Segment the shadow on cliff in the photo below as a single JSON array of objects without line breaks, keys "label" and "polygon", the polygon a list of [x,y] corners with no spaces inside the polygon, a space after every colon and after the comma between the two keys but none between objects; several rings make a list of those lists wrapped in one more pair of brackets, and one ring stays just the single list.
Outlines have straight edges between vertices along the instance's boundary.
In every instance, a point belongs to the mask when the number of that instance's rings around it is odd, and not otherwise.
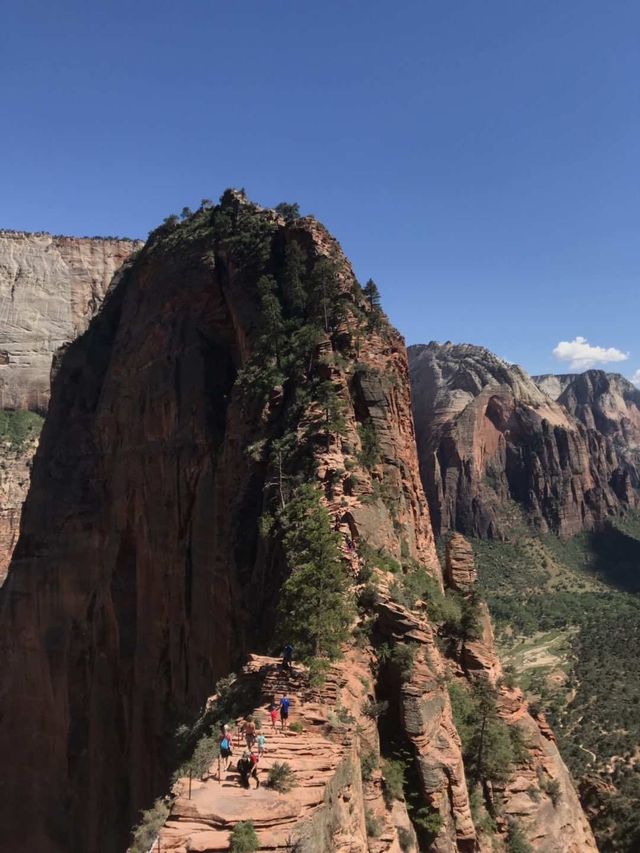
[{"label": "shadow on cliff", "polygon": [[640,540],[628,534],[608,522],[601,529],[592,532],[589,536],[589,544],[592,555],[591,569],[597,573],[603,581],[627,592],[640,593]]}]

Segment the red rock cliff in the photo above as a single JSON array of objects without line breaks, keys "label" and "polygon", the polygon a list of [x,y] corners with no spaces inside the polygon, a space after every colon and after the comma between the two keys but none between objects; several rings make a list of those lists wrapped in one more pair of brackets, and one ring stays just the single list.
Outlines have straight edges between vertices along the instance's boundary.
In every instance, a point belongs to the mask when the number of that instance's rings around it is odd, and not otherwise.
[{"label": "red rock cliff", "polygon": [[[217,679],[243,658],[257,628],[267,627],[285,568],[279,547],[258,536],[265,484],[274,482],[262,448],[282,431],[297,402],[291,382],[273,386],[257,406],[242,395],[258,333],[258,278],[278,265],[288,243],[298,243],[310,268],[321,257],[331,257],[355,309],[333,336],[342,340],[340,359],[321,342],[312,359],[343,402],[343,437],[325,436],[315,446],[316,468],[338,527],[356,539],[365,535],[396,554],[402,550],[439,573],[426,502],[420,489],[403,340],[391,329],[366,335],[367,306],[338,245],[315,220],[286,221],[247,203],[239,194],[227,193],[220,209],[203,210],[177,228],[161,227],[117,282],[87,332],[68,347],[55,376],[51,402],[36,459],[20,537],[0,603],[0,635],[4,672],[0,696],[0,751],[13,772],[3,780],[0,801],[4,841],[12,851],[121,851],[138,810],[164,789],[172,766],[167,744],[178,723],[198,710]],[[362,445],[358,426],[365,422],[376,432],[379,455],[366,471],[354,459]],[[319,415],[313,407],[296,416],[300,434]]]},{"label": "red rock cliff", "polygon": [[637,502],[636,471],[608,435],[576,416],[541,390],[519,367],[506,364],[488,351],[476,346],[431,343],[427,346],[416,346],[409,349],[414,412],[422,479],[437,532],[455,529],[478,536],[501,536],[507,528],[501,509],[509,499],[517,502],[538,530],[570,535],[596,524],[608,515]]}]

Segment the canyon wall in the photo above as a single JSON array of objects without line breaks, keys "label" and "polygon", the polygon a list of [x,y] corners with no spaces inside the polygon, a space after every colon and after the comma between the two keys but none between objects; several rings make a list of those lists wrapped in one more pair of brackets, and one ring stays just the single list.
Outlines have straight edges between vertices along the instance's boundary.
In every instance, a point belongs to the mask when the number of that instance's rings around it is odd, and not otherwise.
[{"label": "canyon wall", "polygon": [[596,525],[606,517],[638,502],[637,469],[598,423],[578,415],[578,407],[564,405],[568,387],[555,402],[520,368],[506,363],[479,346],[433,343],[409,348],[415,422],[422,479],[437,532],[452,530],[485,537],[501,537],[509,527],[508,502],[514,502],[540,532],[553,531],[566,536]]},{"label": "canyon wall", "polygon": [[595,430],[609,438],[614,445],[619,456],[623,458],[630,473],[630,486],[636,490],[640,488],[640,390],[622,375],[598,370],[589,370],[578,374],[533,376],[534,380],[538,386],[567,410],[588,429]]},{"label": "canyon wall", "polygon": [[[143,244],[134,241],[115,239],[56,237],[46,234],[0,231],[0,409],[12,411],[25,409],[43,414],[49,402],[52,360],[57,350],[83,332],[99,306],[114,274],[127,258]],[[18,532],[22,506],[28,489],[31,463],[37,444],[37,436],[21,442],[3,437],[0,441],[0,585],[4,580]]]}]

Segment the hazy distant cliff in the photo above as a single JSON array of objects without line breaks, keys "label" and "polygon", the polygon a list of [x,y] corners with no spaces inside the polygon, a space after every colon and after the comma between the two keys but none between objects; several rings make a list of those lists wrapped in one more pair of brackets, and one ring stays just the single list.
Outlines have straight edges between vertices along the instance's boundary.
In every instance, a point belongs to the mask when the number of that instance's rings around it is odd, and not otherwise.
[{"label": "hazy distant cliff", "polygon": [[637,474],[633,464],[594,418],[586,418],[586,408],[571,404],[568,396],[573,385],[567,386],[555,402],[520,368],[506,363],[479,346],[433,343],[409,348],[414,413],[422,478],[437,531],[455,530],[485,536],[498,536],[505,530],[499,513],[506,499],[513,499],[523,508],[537,528],[571,535],[604,519],[609,514],[637,503]]}]

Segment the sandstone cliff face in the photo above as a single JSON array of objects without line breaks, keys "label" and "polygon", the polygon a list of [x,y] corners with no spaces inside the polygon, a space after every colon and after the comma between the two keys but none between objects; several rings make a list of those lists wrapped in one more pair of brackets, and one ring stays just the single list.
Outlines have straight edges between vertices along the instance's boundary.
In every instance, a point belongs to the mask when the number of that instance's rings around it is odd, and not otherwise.
[{"label": "sandstone cliff face", "polygon": [[580,374],[533,376],[537,385],[556,400],[589,430],[594,430],[610,438],[619,456],[624,460],[629,471],[628,485],[636,491],[640,486],[640,390],[621,375],[598,370],[589,370]]},{"label": "sandstone cliff face", "polygon": [[[0,231],[0,409],[27,409],[43,413],[48,406],[52,359],[59,348],[83,332],[100,304],[115,272],[128,257],[143,244],[133,241],[90,238],[54,237],[50,235]],[[21,510],[29,485],[29,471],[38,440],[32,440],[20,447],[0,446],[0,586],[4,580],[18,532]]]},{"label": "sandstone cliff face", "polygon": [[[87,332],[68,347],[54,378],[51,403],[36,459],[20,537],[0,602],[0,639],[4,671],[0,697],[0,750],[15,772],[3,781],[0,805],[7,845],[14,851],[122,851],[137,810],[164,789],[172,767],[165,746],[177,723],[197,711],[217,679],[243,658],[257,628],[267,627],[285,570],[281,548],[258,535],[265,483],[271,489],[275,474],[262,450],[280,435],[297,402],[290,382],[274,386],[258,405],[247,398],[238,371],[249,366],[259,332],[257,280],[274,269],[291,240],[300,245],[310,268],[321,257],[332,257],[355,312],[312,355],[313,364],[342,400],[345,425],[341,435],[323,435],[314,445],[315,469],[338,527],[354,539],[367,535],[394,554],[403,551],[439,572],[426,502],[420,488],[411,419],[406,357],[401,338],[391,329],[366,331],[367,305],[354,289],[354,277],[336,242],[312,219],[288,223],[229,192],[221,208],[201,211],[177,229],[160,228],[116,283]],[[358,427],[365,423],[375,431],[379,454],[366,470],[356,458],[363,441]],[[323,414],[312,406],[296,416],[299,435]],[[331,354],[339,339],[341,358]]]},{"label": "sandstone cliff face", "polygon": [[49,398],[51,361],[58,348],[83,332],[102,301],[115,272],[130,255],[142,246],[140,242],[120,239],[63,237],[21,232],[0,231],[0,408],[25,408],[45,412]]},{"label": "sandstone cliff face", "polygon": [[620,453],[611,438],[593,424],[586,423],[544,393],[519,367],[507,364],[485,350],[476,346],[433,343],[409,348],[414,414],[422,479],[436,531],[456,530],[478,536],[503,536],[508,526],[502,511],[509,499],[519,503],[537,529],[570,535],[598,523],[608,515],[637,502],[635,470]]},{"label": "sandstone cliff face", "polygon": [[18,536],[22,506],[29,486],[32,460],[37,446],[37,438],[30,440],[23,445],[18,446],[0,443],[0,586],[4,581],[5,577]]}]

